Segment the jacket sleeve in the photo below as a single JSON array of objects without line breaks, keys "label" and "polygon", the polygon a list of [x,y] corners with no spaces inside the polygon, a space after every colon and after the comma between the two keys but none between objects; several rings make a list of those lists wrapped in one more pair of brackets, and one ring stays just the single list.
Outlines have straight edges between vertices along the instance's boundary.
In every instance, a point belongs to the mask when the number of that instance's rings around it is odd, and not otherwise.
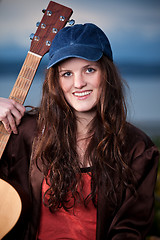
[{"label": "jacket sleeve", "polygon": [[107,239],[118,240],[122,240],[126,239],[130,240],[134,239],[135,240],[140,240],[144,239],[148,232],[152,224],[154,216],[154,193],[156,181],[158,161],[159,159],[159,153],[157,149],[148,138],[148,144],[144,141],[139,141],[135,144],[130,153],[131,165],[132,168],[137,181],[136,188],[136,192],[135,196],[127,189],[125,193],[125,196],[121,206],[115,215],[109,229],[108,235]]}]

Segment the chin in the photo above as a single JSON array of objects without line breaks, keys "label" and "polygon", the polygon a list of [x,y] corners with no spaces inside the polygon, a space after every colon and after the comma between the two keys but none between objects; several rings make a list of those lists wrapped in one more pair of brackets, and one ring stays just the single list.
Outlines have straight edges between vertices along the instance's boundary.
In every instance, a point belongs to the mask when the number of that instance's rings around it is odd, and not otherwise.
[{"label": "chin", "polygon": [[90,108],[78,108],[74,110],[78,113],[82,113],[85,114],[86,112],[86,114],[95,112],[96,111],[96,107],[94,106]]}]

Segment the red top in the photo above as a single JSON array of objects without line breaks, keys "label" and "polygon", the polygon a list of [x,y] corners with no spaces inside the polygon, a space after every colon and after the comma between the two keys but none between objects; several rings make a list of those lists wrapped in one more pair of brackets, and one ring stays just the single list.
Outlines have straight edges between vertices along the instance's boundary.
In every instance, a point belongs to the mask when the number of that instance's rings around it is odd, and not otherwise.
[{"label": "red top", "polygon": [[[79,239],[84,240],[95,240],[96,238],[96,215],[97,211],[93,204],[94,203],[90,200],[86,208],[83,203],[76,203],[75,207],[74,208],[74,214],[73,212],[73,208],[67,212],[62,208],[61,208],[55,213],[51,213],[47,207],[45,207],[42,203],[41,214],[40,225],[38,235],[38,240],[45,240],[66,239],[75,240]],[[82,173],[82,175],[84,182],[83,192],[84,196],[85,197],[89,195],[91,191],[91,183],[90,185],[91,178],[89,174],[87,173]],[[47,186],[46,181],[43,181],[42,190],[42,198],[44,193],[48,188],[48,184]]]}]

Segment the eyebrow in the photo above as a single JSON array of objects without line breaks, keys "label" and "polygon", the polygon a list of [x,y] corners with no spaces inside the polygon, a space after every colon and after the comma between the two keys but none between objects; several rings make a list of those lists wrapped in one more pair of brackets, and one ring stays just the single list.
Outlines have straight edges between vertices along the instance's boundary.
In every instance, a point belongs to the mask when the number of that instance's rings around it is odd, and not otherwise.
[{"label": "eyebrow", "polygon": [[[92,63],[87,65],[86,65],[82,67],[84,69],[90,67],[99,66],[99,64],[95,62]],[[71,71],[73,70],[70,70],[66,68],[67,69],[63,68],[65,69],[62,68],[60,70],[59,68],[59,73],[64,72]]]},{"label": "eyebrow", "polygon": [[99,64],[94,62],[90,64],[84,66],[83,68],[86,68],[94,66],[99,66]]},{"label": "eyebrow", "polygon": [[59,73],[63,72],[67,72],[68,70],[68,72],[72,70],[62,69],[58,71],[60,72]]}]

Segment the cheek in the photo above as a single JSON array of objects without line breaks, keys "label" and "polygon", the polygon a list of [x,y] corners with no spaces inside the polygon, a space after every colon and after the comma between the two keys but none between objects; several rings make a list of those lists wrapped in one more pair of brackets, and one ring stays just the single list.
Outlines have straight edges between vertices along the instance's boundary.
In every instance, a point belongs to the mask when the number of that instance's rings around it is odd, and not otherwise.
[{"label": "cheek", "polygon": [[93,83],[94,83],[94,87],[98,89],[101,89],[102,87],[102,81],[103,83],[102,79],[102,75],[99,73],[95,79]]},{"label": "cheek", "polygon": [[104,88],[103,81],[102,74],[99,74],[96,79],[94,83],[94,87],[96,88],[97,92],[97,98],[99,101],[100,95],[101,97],[103,86]]},{"label": "cheek", "polygon": [[71,86],[71,83],[70,85],[69,81],[64,80],[60,80],[60,85],[61,87],[63,92],[66,93],[70,90]]}]

